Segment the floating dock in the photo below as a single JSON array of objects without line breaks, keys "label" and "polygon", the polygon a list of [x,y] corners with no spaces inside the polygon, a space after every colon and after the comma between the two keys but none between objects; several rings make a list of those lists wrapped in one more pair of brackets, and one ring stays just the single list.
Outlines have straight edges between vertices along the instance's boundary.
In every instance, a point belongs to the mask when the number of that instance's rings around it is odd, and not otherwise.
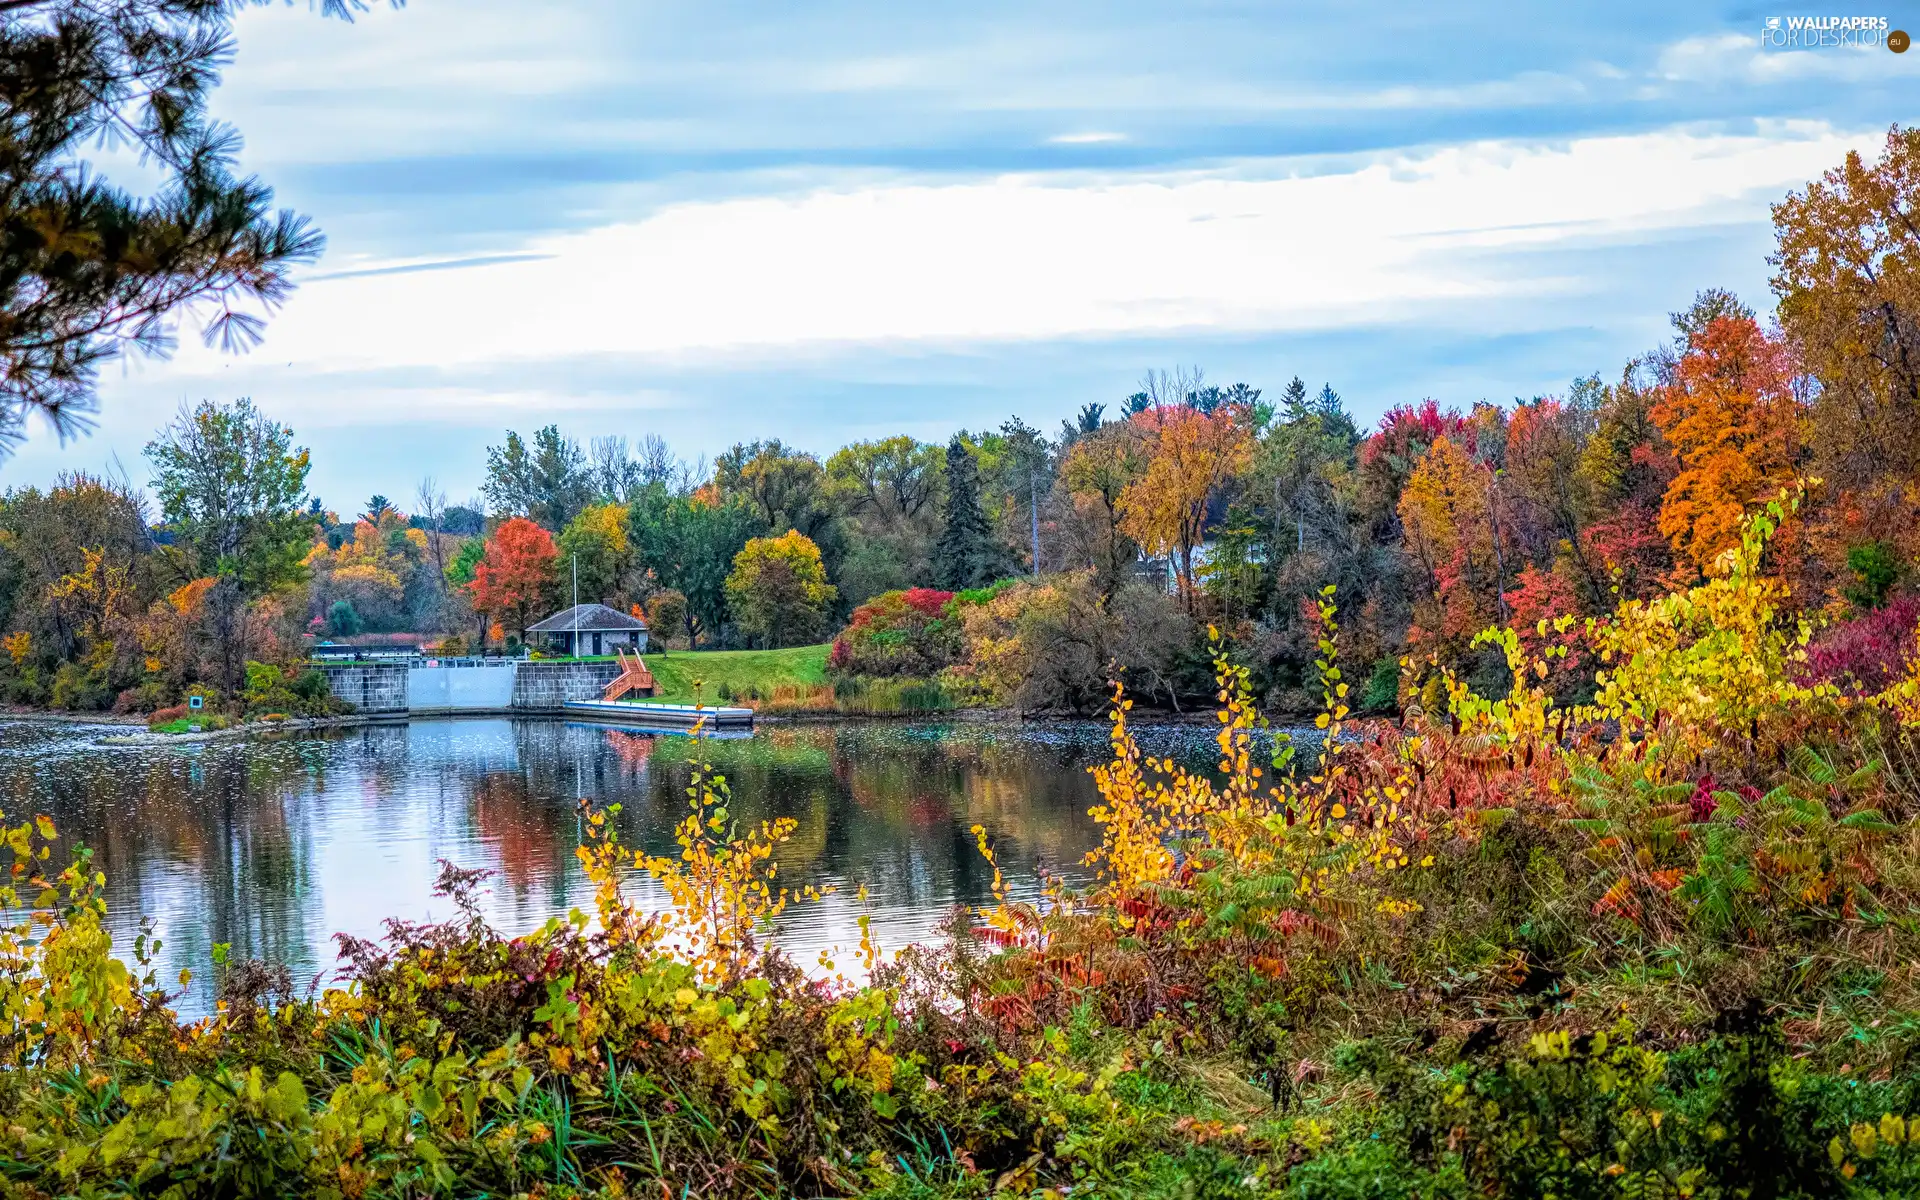
[{"label": "floating dock", "polygon": [[704,730],[715,732],[753,729],[754,710],[740,707],[700,707],[685,705],[587,699],[566,701],[563,708],[565,716],[614,724],[653,729],[689,730],[704,720]]}]

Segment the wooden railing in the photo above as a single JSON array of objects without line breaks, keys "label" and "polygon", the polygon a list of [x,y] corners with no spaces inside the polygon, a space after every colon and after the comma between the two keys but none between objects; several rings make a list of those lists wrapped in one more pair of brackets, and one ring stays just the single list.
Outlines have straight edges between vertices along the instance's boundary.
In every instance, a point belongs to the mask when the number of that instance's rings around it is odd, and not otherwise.
[{"label": "wooden railing", "polygon": [[630,659],[622,649],[616,648],[615,654],[621,666],[621,674],[608,684],[603,693],[603,700],[613,701],[635,692],[650,695],[654,691],[655,681],[639,653],[635,652]]}]

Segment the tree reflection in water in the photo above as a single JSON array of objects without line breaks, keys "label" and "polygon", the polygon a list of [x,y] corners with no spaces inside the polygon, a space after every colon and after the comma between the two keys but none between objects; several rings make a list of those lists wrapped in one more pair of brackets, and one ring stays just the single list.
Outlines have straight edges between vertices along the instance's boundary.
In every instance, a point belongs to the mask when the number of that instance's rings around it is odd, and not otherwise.
[{"label": "tree reflection in water", "polygon": [[[47,812],[67,836],[91,845],[108,880],[116,929],[129,932],[143,913],[156,918],[164,938],[163,978],[191,965],[199,976],[184,1007],[206,1007],[211,945],[230,942],[234,955],[286,962],[303,981],[333,967],[333,934],[375,935],[387,917],[417,920],[450,915],[430,889],[436,859],[495,870],[486,910],[503,930],[528,929],[591,898],[574,860],[580,799],[620,804],[620,836],[655,853],[670,853],[694,759],[703,753],[732,784],[735,815],[748,821],[792,816],[799,828],[779,854],[782,884],[841,886],[825,903],[790,907],[777,936],[804,964],[823,948],[857,946],[856,916],[870,911],[878,940],[890,950],[931,935],[955,905],[987,902],[990,879],[967,831],[976,822],[990,830],[1009,878],[1033,891],[1037,866],[1072,874],[1097,837],[1084,812],[1095,796],[1085,769],[1105,750],[1100,724],[1030,727],[981,723],[768,726],[749,738],[703,741],[552,721],[475,719],[399,723],[282,740],[140,749],[96,746],[99,727],[0,723],[0,807],[12,814]],[[1207,730],[1174,737],[1204,749]],[[653,897],[650,880],[640,879],[635,894]],[[862,883],[871,896],[864,908],[853,897]]]}]

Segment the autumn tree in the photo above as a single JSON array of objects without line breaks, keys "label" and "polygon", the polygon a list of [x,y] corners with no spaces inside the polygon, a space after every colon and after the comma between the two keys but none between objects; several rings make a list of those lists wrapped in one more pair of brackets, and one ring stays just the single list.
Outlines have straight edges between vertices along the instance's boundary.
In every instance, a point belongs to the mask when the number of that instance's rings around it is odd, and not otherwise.
[{"label": "autumn tree", "polygon": [[58,660],[74,655],[80,631],[79,616],[54,592],[59,580],[84,569],[89,551],[102,554],[104,570],[143,571],[151,542],[143,500],[131,487],[119,482],[82,473],[62,474],[51,489],[23,488],[0,495],[0,585],[0,624],[11,630],[29,632],[34,642]]},{"label": "autumn tree", "polygon": [[1066,566],[1091,568],[1099,594],[1109,601],[1127,576],[1138,549],[1123,527],[1122,502],[1128,488],[1136,482],[1145,468],[1138,429],[1129,421],[1092,429],[1076,439],[1064,456],[1060,477],[1069,511],[1060,523],[1070,559]]},{"label": "autumn tree", "polygon": [[568,525],[558,538],[559,572],[570,589],[576,568],[580,598],[588,602],[604,601],[624,608],[625,587],[632,563],[628,528],[630,513],[626,504],[606,503],[586,507]]},{"label": "autumn tree", "polygon": [[829,584],[818,545],[801,533],[791,530],[783,536],[751,539],[735,558],[733,568],[726,581],[727,594],[740,630],[771,648],[808,643],[824,635],[826,613],[837,591]]},{"label": "autumn tree", "polygon": [[548,604],[554,585],[554,570],[558,552],[552,536],[538,524],[521,516],[505,520],[494,532],[468,586],[476,612],[486,614],[523,633],[535,614]]},{"label": "autumn tree", "polygon": [[653,637],[657,641],[658,649],[665,650],[671,638],[685,634],[687,629],[687,598],[678,590],[663,587],[649,596],[643,611]]},{"label": "autumn tree", "polygon": [[1420,458],[1401,492],[1398,508],[1408,553],[1421,565],[1426,595],[1415,607],[1415,624],[1408,637],[1414,645],[1430,649],[1445,643],[1457,650],[1482,629],[1505,621],[1504,591],[1511,581],[1506,568],[1512,557],[1511,547],[1504,543],[1493,470],[1449,436],[1441,436]]},{"label": "autumn tree", "polygon": [[1660,389],[1647,381],[1641,359],[1624,368],[1619,382],[1604,388],[1595,410],[1593,430],[1586,440],[1574,473],[1581,510],[1580,553],[1588,574],[1598,573],[1605,585],[1599,595],[1588,597],[1590,603],[1605,608],[1616,590],[1625,598],[1646,598],[1660,589],[1674,565],[1672,546],[1659,531],[1658,514],[1668,488],[1681,468],[1652,414]]},{"label": "autumn tree", "polygon": [[230,692],[237,687],[249,652],[248,625],[240,619],[245,604],[303,579],[311,520],[303,511],[310,458],[308,450],[293,445],[293,431],[260,413],[247,398],[223,405],[208,401],[182,411],[144,450],[155,472],[151,483],[172,541],[166,551],[181,582],[205,576],[217,579],[206,601],[218,649],[221,685]]},{"label": "autumn tree", "polygon": [[1464,417],[1455,410],[1443,410],[1437,401],[1428,397],[1416,405],[1399,405],[1387,411],[1372,434],[1361,443],[1358,452],[1358,505],[1374,541],[1390,545],[1401,540],[1398,508],[1401,491],[1422,457],[1435,442],[1444,436],[1471,453],[1473,435]]},{"label": "autumn tree", "polygon": [[1688,346],[1650,412],[1678,459],[1682,469],[1668,486],[1659,514],[1659,527],[1680,557],[1702,571],[1738,543],[1742,519],[1752,505],[1772,497],[1798,471],[1803,445],[1801,407],[1793,388],[1796,366],[1788,345],[1764,332],[1751,315],[1716,316],[1688,338]]},{"label": "autumn tree", "polygon": [[1250,415],[1242,405],[1225,405],[1210,413],[1183,405],[1152,408],[1132,418],[1142,435],[1147,467],[1140,478],[1126,488],[1121,498],[1122,528],[1149,553],[1172,555],[1182,597],[1191,612],[1195,594],[1195,549],[1204,542],[1209,504],[1224,486],[1251,463]]},{"label": "autumn tree", "polygon": [[1841,165],[1772,208],[1778,248],[1772,258],[1780,323],[1806,368],[1821,384],[1811,427],[1820,475],[1855,493],[1895,494],[1920,478],[1920,127],[1890,128],[1881,156],[1871,164],[1851,150]]}]

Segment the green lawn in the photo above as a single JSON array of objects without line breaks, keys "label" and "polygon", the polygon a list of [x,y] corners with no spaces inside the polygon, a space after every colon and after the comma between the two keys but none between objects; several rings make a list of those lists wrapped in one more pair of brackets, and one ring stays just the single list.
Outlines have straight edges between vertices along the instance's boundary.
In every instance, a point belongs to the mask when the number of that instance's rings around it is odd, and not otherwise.
[{"label": "green lawn", "polygon": [[645,654],[644,659],[659,688],[650,700],[669,703],[719,703],[718,688],[724,682],[732,691],[751,686],[765,689],[784,684],[815,685],[826,683],[826,661],[831,645],[823,644],[778,650],[684,651]]}]

